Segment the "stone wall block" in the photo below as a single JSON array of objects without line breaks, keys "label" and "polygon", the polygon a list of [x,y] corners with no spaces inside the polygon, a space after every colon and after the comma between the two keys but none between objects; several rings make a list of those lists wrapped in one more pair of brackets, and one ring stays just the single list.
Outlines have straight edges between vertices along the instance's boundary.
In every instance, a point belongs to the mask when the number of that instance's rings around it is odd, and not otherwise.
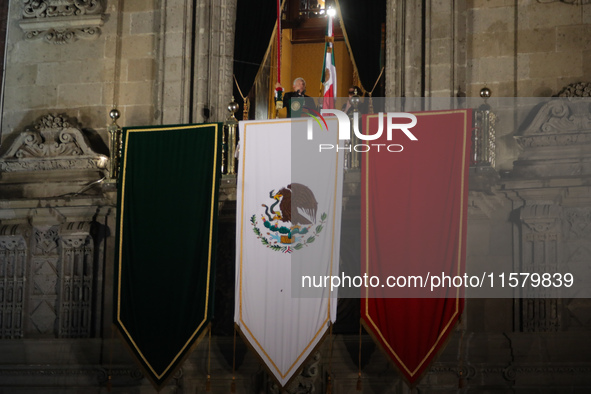
[{"label": "stone wall block", "polygon": [[123,12],[134,12],[151,11],[155,9],[159,6],[160,1],[156,0],[125,0]]},{"label": "stone wall block", "polygon": [[185,43],[183,33],[167,33],[165,37],[164,36],[165,42],[165,57],[183,57],[183,47]]},{"label": "stone wall block", "polygon": [[160,18],[160,12],[148,11],[150,12],[140,12],[134,13],[130,15],[130,28],[129,30],[131,35],[145,34],[149,34],[159,30]]},{"label": "stone wall block", "polygon": [[[506,81],[512,81],[514,73],[514,57],[500,57],[498,58],[488,58],[474,59],[472,63],[471,72],[471,79],[473,83],[478,83],[482,84],[486,83]],[[501,96],[498,93],[494,95]]]},{"label": "stone wall block", "polygon": [[430,73],[430,90],[434,91],[447,90],[449,97],[450,79],[452,78],[451,73],[451,69],[450,64],[440,64],[438,65],[432,65],[429,67]]},{"label": "stone wall block", "polygon": [[155,62],[153,58],[144,58],[142,59],[130,59],[127,63],[127,81],[133,82],[140,81],[151,81],[155,80],[156,66]]},{"label": "stone wall block", "polygon": [[514,6],[514,0],[466,0],[468,8],[498,8],[509,7]]},{"label": "stone wall block", "polygon": [[472,32],[477,34],[482,33],[505,32],[514,30],[514,25],[513,21],[515,17],[515,11],[513,7],[498,7],[500,8],[473,9],[469,10],[472,17]]},{"label": "stone wall block", "polygon": [[11,98],[5,101],[4,108],[7,110],[24,109],[22,108],[34,109],[55,108],[57,104],[57,88],[53,86],[42,87],[32,86],[22,86],[18,87],[8,88],[5,91],[6,97]]},{"label": "stone wall block", "polygon": [[526,29],[518,31],[517,40],[517,50],[521,53],[548,52],[553,52],[556,47],[556,38],[555,29],[551,28],[538,28],[530,30]]},{"label": "stone wall block", "polygon": [[591,49],[591,25],[576,25],[574,26],[561,26],[556,28],[556,38],[557,42],[556,47],[556,51],[560,52],[567,51],[574,51],[587,50]]},{"label": "stone wall block", "polygon": [[122,105],[130,105],[134,106],[149,105],[153,104],[153,94],[152,87],[150,83],[142,82],[125,82],[120,84],[120,92],[119,103]]},{"label": "stone wall block", "polygon": [[83,106],[87,106],[102,105],[102,83],[77,84],[73,83],[73,84],[60,84],[57,89],[58,95],[57,106],[63,108],[67,108]]},{"label": "stone wall block", "polygon": [[135,105],[131,106],[123,106],[123,114],[121,118],[119,123],[129,127],[134,126],[142,126],[147,125],[154,124],[154,107],[151,105]]},{"label": "stone wall block", "polygon": [[530,54],[530,65],[535,63],[536,67],[531,68],[530,77],[535,78],[555,78],[558,76],[582,76],[582,53],[579,51],[570,51],[570,52],[534,54]]},{"label": "stone wall block", "polygon": [[39,83],[37,78],[39,65],[35,64],[30,65],[26,65],[22,64],[12,70],[11,69],[10,78],[4,79],[5,87],[33,85]]},{"label": "stone wall block", "polygon": [[558,1],[551,3],[540,3],[536,1],[528,5],[520,7],[520,11],[524,11],[519,14],[521,22],[521,17],[527,18],[527,27],[531,29],[550,28],[561,26],[575,25],[580,23],[581,19],[581,10],[580,6],[575,6]]},{"label": "stone wall block", "polygon": [[582,79],[587,81],[591,80],[591,50],[587,50],[582,52],[583,60],[583,71],[582,75],[583,75]]},{"label": "stone wall block", "polygon": [[181,102],[182,92],[183,86],[181,81],[176,82],[171,82],[167,83],[165,88],[164,95],[164,100],[168,106],[176,107],[180,107],[182,103]]},{"label": "stone wall block", "polygon": [[556,80],[540,79],[526,79],[518,81],[517,86],[517,95],[520,97],[550,97],[555,94],[556,94],[558,90],[558,86],[563,86],[563,84],[557,85]]},{"label": "stone wall block", "polygon": [[154,36],[151,33],[146,35],[126,36],[122,37],[122,48],[121,52],[123,57],[128,59],[137,58],[142,58],[153,57],[155,48]]},{"label": "stone wall block", "polygon": [[515,51],[514,36],[514,32],[501,31],[488,34],[475,34],[468,37],[470,43],[471,55],[473,58],[498,57],[512,56]]},{"label": "stone wall block", "polygon": [[178,33],[183,33],[185,28],[186,14],[187,10],[185,6],[185,0],[167,0],[167,7],[165,11],[166,19],[166,25],[167,33],[173,32]]},{"label": "stone wall block", "polygon": [[172,82],[181,80],[181,76],[185,65],[184,59],[179,57],[167,57],[165,61],[165,71],[164,69],[165,78],[164,76],[166,82]]}]

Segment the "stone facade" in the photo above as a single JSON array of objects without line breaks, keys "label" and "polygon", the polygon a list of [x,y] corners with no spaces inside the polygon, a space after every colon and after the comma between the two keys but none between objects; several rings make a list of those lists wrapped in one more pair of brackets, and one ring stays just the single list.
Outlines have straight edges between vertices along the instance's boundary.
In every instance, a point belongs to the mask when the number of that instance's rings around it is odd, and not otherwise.
[{"label": "stone facade", "polygon": [[[232,61],[236,0],[84,0],[9,0],[0,135],[0,393],[66,393],[89,392],[148,393],[155,392],[112,331],[112,301],[116,192],[108,177],[108,113],[115,106],[122,113],[118,123],[125,126],[223,121],[232,90]],[[486,84],[499,97],[586,96],[591,79],[591,5],[588,1],[554,0],[497,1],[479,0],[415,2],[387,0],[386,95],[397,97],[476,97]],[[489,101],[497,113],[495,162],[471,167],[468,232],[468,264],[513,272],[542,267],[547,273],[569,265],[585,265],[591,260],[591,108],[572,102],[525,108],[516,119],[503,117],[503,108]],[[591,303],[583,298],[560,299],[549,293],[546,299],[467,299],[464,315],[446,347],[413,392],[584,393],[591,391],[591,344]],[[232,175],[223,179],[220,209],[220,240],[218,256],[216,320],[211,345],[201,343],[164,390],[181,393],[205,392],[208,362],[212,371],[211,392],[229,391],[235,354],[237,393],[279,392],[254,356],[238,338],[235,352],[232,327],[235,192]],[[364,393],[411,393],[409,389],[369,337],[362,334],[359,358],[358,303],[345,299],[340,307],[332,351],[326,343],[308,363],[288,393],[311,393],[326,390],[326,373],[331,367],[334,393],[356,392],[359,370]],[[346,178],[347,216],[357,215],[354,193],[360,182],[353,171]]]}]

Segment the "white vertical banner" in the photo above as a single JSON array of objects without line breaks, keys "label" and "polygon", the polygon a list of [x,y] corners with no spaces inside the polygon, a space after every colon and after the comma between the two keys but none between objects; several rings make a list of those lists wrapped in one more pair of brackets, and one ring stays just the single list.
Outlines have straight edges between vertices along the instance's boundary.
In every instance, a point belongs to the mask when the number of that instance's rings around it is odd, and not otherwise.
[{"label": "white vertical banner", "polygon": [[237,225],[235,322],[242,336],[257,353],[272,375],[282,387],[286,386],[314,350],[321,342],[331,324],[336,320],[337,292],[329,287],[311,288],[311,280],[303,284],[302,277],[318,274],[338,276],[343,167],[343,151],[320,151],[320,144],[337,145],[338,132],[337,121],[315,122],[319,118],[305,117],[298,119],[285,119],[240,122],[240,147],[237,186]]}]

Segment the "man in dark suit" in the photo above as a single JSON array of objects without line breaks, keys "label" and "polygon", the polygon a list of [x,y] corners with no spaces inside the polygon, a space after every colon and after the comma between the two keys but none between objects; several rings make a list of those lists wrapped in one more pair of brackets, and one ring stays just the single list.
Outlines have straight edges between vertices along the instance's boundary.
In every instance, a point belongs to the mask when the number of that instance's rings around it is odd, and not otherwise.
[{"label": "man in dark suit", "polygon": [[[305,94],[306,88],[306,83],[304,79],[298,76],[293,82],[293,91],[285,93],[283,96],[283,104],[287,111],[287,118],[296,117],[300,117],[302,112],[306,112],[310,109],[316,111],[317,109],[314,99]],[[291,100],[293,99],[300,99],[298,100]]]}]

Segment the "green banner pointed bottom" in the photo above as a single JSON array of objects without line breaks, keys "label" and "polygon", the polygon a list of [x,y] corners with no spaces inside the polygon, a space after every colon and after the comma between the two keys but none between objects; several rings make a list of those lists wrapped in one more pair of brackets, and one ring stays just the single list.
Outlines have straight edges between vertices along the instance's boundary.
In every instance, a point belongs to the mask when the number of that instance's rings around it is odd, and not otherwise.
[{"label": "green banner pointed bottom", "polygon": [[220,173],[221,124],[211,124],[124,128],[123,133],[123,147],[119,185],[115,275],[114,321],[122,336],[156,388],[161,388],[208,329],[213,310],[217,208]]}]

